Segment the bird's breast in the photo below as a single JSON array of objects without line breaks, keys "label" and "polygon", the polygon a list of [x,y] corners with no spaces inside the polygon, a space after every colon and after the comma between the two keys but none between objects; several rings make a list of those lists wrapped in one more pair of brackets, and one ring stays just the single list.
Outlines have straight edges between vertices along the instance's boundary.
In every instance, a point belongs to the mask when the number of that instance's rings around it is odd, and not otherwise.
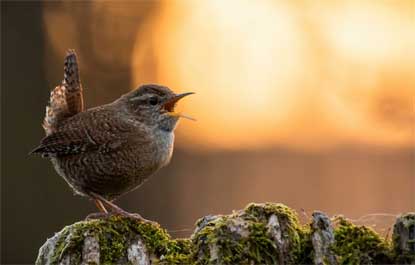
[{"label": "bird's breast", "polygon": [[162,130],[157,130],[155,134],[155,139],[154,139],[157,157],[157,159],[160,163],[160,167],[162,167],[166,166],[169,162],[172,156],[174,143],[174,134],[175,133]]}]

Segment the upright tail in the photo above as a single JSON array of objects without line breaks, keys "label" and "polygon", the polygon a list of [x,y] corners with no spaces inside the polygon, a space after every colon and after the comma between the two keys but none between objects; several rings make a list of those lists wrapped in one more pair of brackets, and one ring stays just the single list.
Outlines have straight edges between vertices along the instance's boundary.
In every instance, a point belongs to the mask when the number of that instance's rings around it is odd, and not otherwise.
[{"label": "upright tail", "polygon": [[51,91],[49,104],[46,108],[46,112],[43,124],[43,128],[44,128],[47,136],[54,132],[61,121],[78,113],[84,111],[84,107],[82,87],[80,79],[76,53],[74,50],[68,50],[67,54],[64,61],[64,78],[61,84]]}]

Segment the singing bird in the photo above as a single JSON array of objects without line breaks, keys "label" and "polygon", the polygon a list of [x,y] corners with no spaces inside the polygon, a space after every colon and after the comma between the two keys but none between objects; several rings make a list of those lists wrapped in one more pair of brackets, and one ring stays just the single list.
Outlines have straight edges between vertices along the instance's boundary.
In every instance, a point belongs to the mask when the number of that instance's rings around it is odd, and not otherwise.
[{"label": "singing bird", "polygon": [[111,202],[120,196],[138,187],[158,170],[168,164],[172,156],[174,140],[174,131],[180,117],[188,117],[175,112],[175,105],[181,99],[193,93],[176,94],[167,87],[154,84],[146,84],[122,96],[113,102],[108,104],[85,110],[82,86],[80,79],[76,53],[72,50],[68,50],[64,63],[64,78],[61,84],[53,89],[50,95],[50,101],[47,107],[43,125],[46,135],[31,153],[39,154],[50,159],[57,173],[63,177],[76,194],[93,198],[98,208],[104,215],[113,213],[144,220],[140,215],[127,212]]}]

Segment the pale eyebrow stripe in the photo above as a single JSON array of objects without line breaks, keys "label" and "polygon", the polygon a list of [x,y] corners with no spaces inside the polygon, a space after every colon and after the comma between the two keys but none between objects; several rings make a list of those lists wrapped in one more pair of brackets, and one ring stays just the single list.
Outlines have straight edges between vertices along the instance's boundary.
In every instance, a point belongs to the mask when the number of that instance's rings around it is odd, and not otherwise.
[{"label": "pale eyebrow stripe", "polygon": [[135,101],[141,99],[141,96],[135,96],[137,97],[130,98],[129,101]]},{"label": "pale eyebrow stripe", "polygon": [[129,101],[134,101],[143,99],[141,100],[143,100],[147,99],[155,95],[156,94],[140,94],[140,95],[130,98]]}]

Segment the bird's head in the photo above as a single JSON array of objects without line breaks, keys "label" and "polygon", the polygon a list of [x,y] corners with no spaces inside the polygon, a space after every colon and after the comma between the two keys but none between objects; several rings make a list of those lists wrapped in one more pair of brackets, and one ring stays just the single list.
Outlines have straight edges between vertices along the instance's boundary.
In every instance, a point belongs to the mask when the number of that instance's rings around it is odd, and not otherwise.
[{"label": "bird's head", "polygon": [[153,84],[147,84],[141,86],[137,89],[125,94],[122,98],[124,102],[126,102],[128,111],[136,117],[139,121],[151,126],[157,125],[162,129],[168,131],[173,131],[180,117],[187,118],[191,118],[180,113],[175,112],[175,107],[178,101],[183,98],[194,93],[192,92],[177,94],[167,87]]}]

